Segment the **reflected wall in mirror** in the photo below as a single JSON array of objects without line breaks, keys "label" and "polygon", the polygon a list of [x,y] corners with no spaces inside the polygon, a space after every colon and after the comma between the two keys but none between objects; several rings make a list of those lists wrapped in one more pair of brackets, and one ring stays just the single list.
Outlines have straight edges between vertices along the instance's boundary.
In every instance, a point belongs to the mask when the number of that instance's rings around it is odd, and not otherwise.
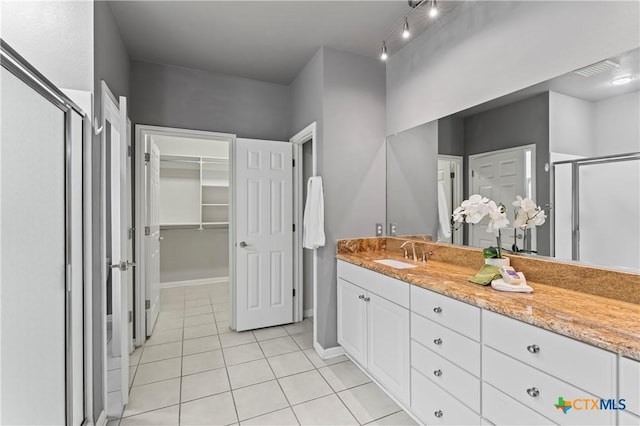
[{"label": "reflected wall in mirror", "polygon": [[[487,225],[461,225],[450,223],[451,212],[464,200],[475,192],[506,206],[511,227],[503,230],[502,247],[508,250],[518,250],[565,260],[575,260],[596,265],[640,270],[640,227],[637,218],[640,211],[640,57],[640,48],[605,60],[597,65],[587,67],[468,109],[388,138],[387,216],[389,222],[397,221],[398,233],[432,233],[439,241],[485,248],[496,243],[495,235],[485,232]],[[521,230],[513,228],[514,210],[512,203],[518,195],[531,198],[547,213],[547,222],[524,235]],[[635,76],[625,85],[614,85],[615,79],[626,75]],[[437,142],[437,166],[432,159],[434,134]],[[421,136],[419,129],[430,127],[429,138]]]}]

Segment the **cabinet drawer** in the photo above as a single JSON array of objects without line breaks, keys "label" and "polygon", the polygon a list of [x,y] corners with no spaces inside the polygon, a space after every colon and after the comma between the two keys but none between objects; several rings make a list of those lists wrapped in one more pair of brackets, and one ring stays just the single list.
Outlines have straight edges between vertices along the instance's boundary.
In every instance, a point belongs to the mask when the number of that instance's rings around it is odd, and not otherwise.
[{"label": "cabinet drawer", "polygon": [[640,362],[626,358],[621,358],[620,361],[619,377],[620,383],[620,389],[619,398],[624,398],[626,402],[626,410],[636,414],[640,416]]},{"label": "cabinet drawer", "polygon": [[616,358],[614,354],[540,328],[495,313],[484,310],[482,322],[483,343],[539,369],[549,373],[587,391],[605,399],[614,398],[616,394]]},{"label": "cabinet drawer", "polygon": [[477,377],[480,375],[480,344],[466,337],[417,314],[411,313],[411,337],[422,345],[460,367],[466,370]]},{"label": "cabinet drawer", "polygon": [[[597,400],[599,405],[599,398],[529,366],[484,345],[482,368],[483,380],[542,415],[561,425],[615,425],[615,410],[608,410],[590,409],[592,400]],[[558,403],[560,396],[566,401],[573,401],[576,405],[566,413],[554,405]]]},{"label": "cabinet drawer", "polygon": [[633,414],[629,412],[624,411],[620,411],[618,414],[619,416],[618,420],[618,424],[621,426],[640,426],[640,417]]},{"label": "cabinet drawer", "polygon": [[410,284],[358,266],[342,261],[338,260],[337,265],[337,276],[343,279],[359,286],[368,291],[372,292],[408,309],[409,308],[410,288]]},{"label": "cabinet drawer", "polygon": [[416,370],[412,368],[411,373],[411,409],[424,424],[433,425],[480,425],[480,416],[425,377]]},{"label": "cabinet drawer", "polygon": [[411,286],[411,310],[423,316],[462,334],[476,341],[480,341],[480,308],[456,300],[416,286]]},{"label": "cabinet drawer", "polygon": [[496,389],[483,381],[482,386],[482,412],[484,417],[494,425],[499,426],[503,425],[507,426],[514,425],[512,426],[547,425],[553,423],[548,419]]},{"label": "cabinet drawer", "polygon": [[453,395],[474,411],[480,413],[480,380],[474,376],[414,341],[411,341],[411,353],[412,367]]}]

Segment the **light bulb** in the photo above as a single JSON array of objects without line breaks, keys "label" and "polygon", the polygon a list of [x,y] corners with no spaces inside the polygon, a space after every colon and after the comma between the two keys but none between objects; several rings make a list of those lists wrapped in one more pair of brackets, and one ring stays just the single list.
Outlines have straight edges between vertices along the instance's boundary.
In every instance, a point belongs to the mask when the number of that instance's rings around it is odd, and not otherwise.
[{"label": "light bulb", "polygon": [[429,15],[431,18],[435,18],[438,14],[439,13],[436,5],[436,1],[434,0],[432,2],[432,3],[431,7],[429,11]]},{"label": "light bulb", "polygon": [[380,58],[382,61],[386,61],[388,57],[387,51],[386,42],[383,41],[382,45]]},{"label": "light bulb", "polygon": [[632,80],[636,77],[632,75],[627,75],[615,79],[610,82],[614,85],[623,85],[628,83],[632,81]]},{"label": "light bulb", "polygon": [[406,17],[404,23],[403,28],[402,37],[406,39],[410,37],[410,31],[409,27],[408,20]]}]

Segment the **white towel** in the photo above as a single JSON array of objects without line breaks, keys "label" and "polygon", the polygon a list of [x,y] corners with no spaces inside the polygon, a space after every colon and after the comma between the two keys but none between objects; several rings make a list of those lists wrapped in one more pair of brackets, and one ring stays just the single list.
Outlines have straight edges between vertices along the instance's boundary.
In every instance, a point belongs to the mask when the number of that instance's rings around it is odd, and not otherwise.
[{"label": "white towel", "polygon": [[439,227],[440,239],[447,239],[451,238],[451,229],[449,208],[447,202],[445,191],[444,182],[440,181],[438,184],[438,209]]},{"label": "white towel", "polygon": [[324,205],[322,179],[321,177],[312,177],[308,179],[307,188],[307,195],[304,212],[303,247],[309,249],[314,249],[325,245],[324,222]]},{"label": "white towel", "polygon": [[491,281],[491,287],[496,290],[500,291],[511,292],[518,292],[529,293],[533,292],[533,288],[528,285],[524,276],[523,272],[517,272],[521,279],[521,282],[517,284],[509,284],[505,282],[502,278]]}]

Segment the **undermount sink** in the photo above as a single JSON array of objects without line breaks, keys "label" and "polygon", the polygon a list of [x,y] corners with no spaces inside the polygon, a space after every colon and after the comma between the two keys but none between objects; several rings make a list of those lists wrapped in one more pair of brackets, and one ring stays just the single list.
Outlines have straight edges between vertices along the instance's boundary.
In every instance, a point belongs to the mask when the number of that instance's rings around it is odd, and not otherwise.
[{"label": "undermount sink", "polygon": [[375,260],[373,261],[393,268],[400,269],[406,269],[418,267],[415,265],[396,260],[392,259],[381,259],[379,260]]}]

